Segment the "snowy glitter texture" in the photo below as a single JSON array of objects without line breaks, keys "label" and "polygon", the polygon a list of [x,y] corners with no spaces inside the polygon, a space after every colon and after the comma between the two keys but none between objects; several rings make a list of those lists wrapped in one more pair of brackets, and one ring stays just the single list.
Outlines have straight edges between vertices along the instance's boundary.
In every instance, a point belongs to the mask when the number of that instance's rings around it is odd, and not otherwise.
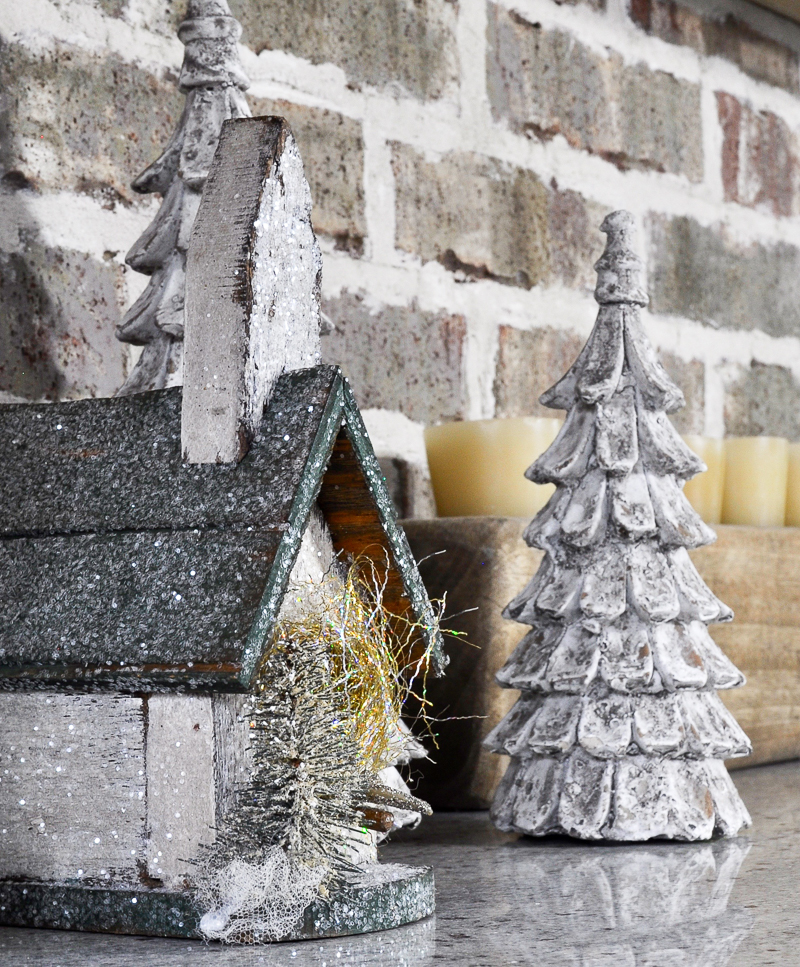
[{"label": "snowy glitter texture", "polygon": [[743,677],[709,636],[706,624],[732,620],[733,614],[703,582],[686,552],[716,539],[692,508],[682,492],[683,482],[706,468],[683,442],[666,415],[684,406],[683,394],[663,370],[641,324],[639,307],[647,304],[642,263],[633,249],[633,218],[625,211],[607,216],[600,229],[608,235],[606,250],[596,265],[598,317],[588,343],[566,375],[541,397],[542,404],[569,412],[556,441],[525,473],[533,482],[556,484],[556,492],[524,532],[527,543],[546,552],[538,573],[504,611],[505,617],[533,627],[496,677],[501,686],[522,691],[517,704],[486,739],[487,748],[513,758],[493,800],[492,819],[499,828],[535,835],[562,833],[584,839],[632,841],[660,838],[700,840],[716,835],[734,835],[751,820],[721,760],[750,753],[750,741],[717,696],[717,690],[742,685]]},{"label": "snowy glitter texture", "polygon": [[302,161],[293,137],[289,134],[282,152],[264,186],[258,216],[254,225],[256,240],[252,257],[252,284],[253,308],[249,323],[249,347],[245,377],[247,409],[244,415],[246,425],[254,432],[275,381],[286,370],[307,368],[319,364],[320,292],[322,257],[311,223],[312,198],[304,174]]}]

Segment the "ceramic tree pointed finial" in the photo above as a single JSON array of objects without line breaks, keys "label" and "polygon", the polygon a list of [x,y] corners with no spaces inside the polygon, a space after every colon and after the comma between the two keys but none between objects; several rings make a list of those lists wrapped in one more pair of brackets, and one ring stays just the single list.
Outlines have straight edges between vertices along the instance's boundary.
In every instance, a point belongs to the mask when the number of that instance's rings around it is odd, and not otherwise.
[{"label": "ceramic tree pointed finial", "polygon": [[666,415],[684,404],[683,395],[660,364],[639,318],[639,307],[646,304],[642,264],[635,252],[633,218],[626,212],[614,212],[601,225],[609,240],[597,266],[598,318],[588,342],[569,372],[540,398],[544,405],[569,410],[558,439],[525,473],[534,482],[555,484],[555,495],[525,530],[526,543],[546,552],[541,567],[526,588],[507,607],[503,616],[532,627],[498,675],[499,685],[522,691],[516,706],[486,739],[488,748],[511,756],[511,764],[496,793],[491,816],[498,827],[534,835],[561,833],[581,838],[632,841],[659,838],[695,840],[736,833],[751,822],[722,760],[751,752],[749,740],[720,700],[716,691],[741,685],[744,679],[710,637],[706,625],[734,617],[703,582],[686,552],[716,539],[687,502],[681,484],[705,468],[679,437]]},{"label": "ceramic tree pointed finial", "polygon": [[146,289],[127,312],[116,332],[120,340],[144,347],[140,359],[117,395],[125,395],[182,383],[186,255],[191,232],[205,182],[217,145],[224,120],[251,116],[243,91],[250,85],[239,60],[237,44],[242,28],[232,16],[225,0],[190,0],[187,15],[177,32],[186,49],[178,86],[187,98],[178,126],[160,157],[135,179],[132,186],[140,193],[161,193],[165,199],[155,219],[130,250],[125,261],[135,270],[151,277]]},{"label": "ceramic tree pointed finial", "polygon": [[633,245],[635,226],[632,216],[627,212],[618,210],[605,218],[600,228],[607,236],[606,248],[602,256],[595,265],[598,276],[594,299],[601,305],[625,303],[642,306],[647,305],[648,300],[643,281],[643,263],[634,250]]}]

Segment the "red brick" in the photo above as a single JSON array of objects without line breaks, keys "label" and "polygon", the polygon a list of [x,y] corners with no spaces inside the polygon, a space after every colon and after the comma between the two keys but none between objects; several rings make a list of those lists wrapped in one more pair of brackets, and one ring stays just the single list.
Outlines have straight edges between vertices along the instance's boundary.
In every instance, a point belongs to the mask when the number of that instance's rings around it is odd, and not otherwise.
[{"label": "red brick", "polygon": [[746,23],[732,15],[705,16],[673,0],[630,0],[630,17],[647,32],[668,42],[690,47],[705,56],[720,56],[734,63],[744,72],[757,79],[796,93],[800,92],[800,55],[795,51],[773,39],[762,34]]},{"label": "red brick", "polygon": [[800,148],[797,137],[783,120],[771,112],[756,112],[730,94],[717,92],[718,115],[723,131],[722,170],[725,199],[763,210],[777,216],[791,216],[800,213]]}]

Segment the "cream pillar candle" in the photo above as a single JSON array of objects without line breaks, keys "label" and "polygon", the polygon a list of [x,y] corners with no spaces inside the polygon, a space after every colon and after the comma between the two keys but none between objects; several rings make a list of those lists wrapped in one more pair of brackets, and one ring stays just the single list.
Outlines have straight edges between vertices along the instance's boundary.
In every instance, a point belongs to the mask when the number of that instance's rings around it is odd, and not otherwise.
[{"label": "cream pillar candle", "polygon": [[788,442],[785,438],[765,437],[733,437],[725,440],[726,466],[722,518],[722,523],[768,527],[780,527],[784,525],[787,488],[788,466]]},{"label": "cream pillar candle", "polygon": [[788,469],[787,496],[785,520],[786,526],[795,527],[800,527],[800,443],[790,443],[788,447]]},{"label": "cream pillar candle", "polygon": [[524,472],[553,441],[562,423],[558,418],[516,418],[458,422],[429,427],[425,431],[426,448],[438,514],[443,517],[485,515],[500,516],[531,516],[545,504],[554,490],[552,485],[535,485],[524,477]]},{"label": "cream pillar candle", "polygon": [[687,481],[684,487],[684,493],[692,506],[706,523],[714,525],[721,523],[725,470],[725,445],[723,440],[697,435],[684,435],[683,440],[707,465],[708,470]]}]

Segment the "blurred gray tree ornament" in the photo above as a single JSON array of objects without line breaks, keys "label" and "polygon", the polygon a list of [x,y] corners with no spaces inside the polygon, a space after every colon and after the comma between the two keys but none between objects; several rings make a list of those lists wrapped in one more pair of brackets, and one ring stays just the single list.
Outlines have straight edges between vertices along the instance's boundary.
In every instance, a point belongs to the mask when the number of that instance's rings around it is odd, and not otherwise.
[{"label": "blurred gray tree ornament", "polygon": [[708,635],[708,623],[732,620],[733,614],[705,585],[686,552],[716,539],[692,508],[681,490],[684,482],[706,468],[675,431],[667,415],[685,405],[683,395],[662,367],[641,325],[640,308],[649,302],[642,282],[643,264],[634,251],[632,215],[622,210],[607,216],[600,229],[608,235],[605,251],[596,265],[598,316],[587,345],[564,377],[541,396],[541,404],[569,412],[555,443],[525,472],[530,481],[555,484],[555,493],[526,529],[525,541],[546,554],[532,582],[506,607],[503,617],[533,626],[496,677],[501,686],[521,690],[519,701],[486,739],[487,748],[512,758],[495,796],[491,816],[498,828],[533,835],[560,833],[583,839],[633,841],[657,838],[697,840],[734,835],[751,820],[721,760],[751,753],[750,741],[718,697],[716,690],[740,686],[745,680]]},{"label": "blurred gray tree ornament", "polygon": [[160,157],[139,175],[132,186],[139,193],[161,193],[164,200],[155,219],[127,254],[126,263],[136,271],[151,276],[147,287],[125,315],[116,332],[119,340],[144,347],[138,362],[117,395],[125,395],[182,384],[186,254],[201,195],[225,120],[252,116],[243,92],[250,85],[239,59],[237,43],[243,29],[231,14],[226,0],[189,0],[186,17],[178,28],[178,36],[186,48],[178,86],[187,98],[178,126]]}]

